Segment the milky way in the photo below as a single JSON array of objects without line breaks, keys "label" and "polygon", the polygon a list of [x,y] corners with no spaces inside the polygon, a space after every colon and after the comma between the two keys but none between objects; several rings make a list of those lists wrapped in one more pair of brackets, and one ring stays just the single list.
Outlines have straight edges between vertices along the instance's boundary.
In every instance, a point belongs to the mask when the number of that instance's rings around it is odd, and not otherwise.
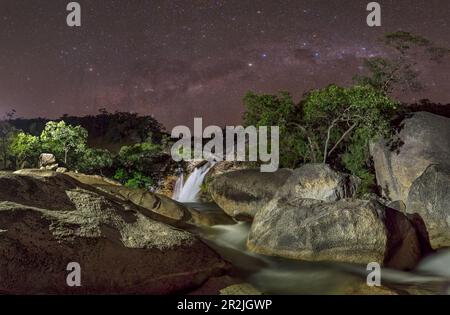
[{"label": "milky way", "polygon": [[[0,114],[14,108],[21,117],[57,117],[63,114],[79,115],[94,114],[101,108],[152,114],[168,127],[178,124],[191,124],[194,117],[203,117],[207,123],[232,124],[239,122],[243,110],[242,99],[247,90],[270,93],[288,89],[298,99],[309,89],[323,87],[330,83],[349,84],[353,76],[365,70],[360,66],[363,58],[390,54],[379,40],[385,33],[402,30],[419,34],[442,46],[450,47],[450,33],[449,28],[450,4],[449,0],[407,1],[379,1],[382,7],[382,27],[369,28],[366,23],[368,1],[351,0],[282,0],[243,0],[189,1],[99,0],[79,1],[82,9],[82,27],[70,29],[66,24],[66,0],[0,0]],[[428,98],[436,102],[450,102],[450,60],[446,58],[436,65],[425,60],[419,61],[420,79],[425,82],[425,89],[419,93],[397,95],[401,100],[410,101]]]}]

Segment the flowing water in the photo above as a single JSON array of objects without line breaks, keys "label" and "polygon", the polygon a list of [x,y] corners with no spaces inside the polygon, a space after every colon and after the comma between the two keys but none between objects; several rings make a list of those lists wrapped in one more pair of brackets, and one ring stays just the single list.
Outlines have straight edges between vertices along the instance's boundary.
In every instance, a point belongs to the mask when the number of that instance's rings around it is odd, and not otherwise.
[{"label": "flowing water", "polygon": [[[262,292],[269,294],[356,294],[360,292],[370,292],[366,282],[366,278],[369,272],[365,266],[353,264],[326,262],[310,262],[265,256],[253,253],[247,250],[246,243],[251,223],[240,222],[234,225],[219,225],[195,231],[208,245],[217,251],[220,255],[234,266],[236,275],[250,283]],[[450,294],[450,251],[443,251],[425,259],[414,272],[406,272],[384,268],[381,272],[382,285],[399,294]],[[193,204],[188,205],[200,211],[223,211],[214,204]]]},{"label": "flowing water", "polygon": [[[370,292],[365,279],[369,273],[364,266],[352,264],[325,262],[310,262],[271,257],[256,254],[247,250],[246,243],[251,223],[241,222],[233,225],[220,225],[194,230],[207,244],[233,265],[235,275],[245,280],[264,293],[272,294],[357,294],[365,291]],[[382,285],[400,294],[450,294],[450,249],[435,254],[423,260],[414,272],[406,272],[384,268],[381,272]],[[195,203],[203,178],[212,166],[205,163],[204,166],[194,171],[178,195],[178,200],[200,211],[209,213],[222,210],[215,204]]]},{"label": "flowing water", "polygon": [[183,174],[179,177],[176,183],[174,191],[173,199],[180,202],[196,202],[203,182],[204,178],[210,169],[214,166],[214,162],[207,162],[203,166],[194,169],[194,170],[190,175],[185,184]]}]

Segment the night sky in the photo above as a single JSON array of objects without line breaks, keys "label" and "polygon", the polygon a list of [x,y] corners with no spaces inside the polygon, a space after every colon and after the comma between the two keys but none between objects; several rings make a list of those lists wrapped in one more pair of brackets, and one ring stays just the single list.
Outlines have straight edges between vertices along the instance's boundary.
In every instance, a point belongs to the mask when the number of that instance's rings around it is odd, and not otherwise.
[{"label": "night sky", "polygon": [[[391,53],[378,41],[383,34],[399,30],[409,31],[423,36],[442,46],[450,47],[450,0],[404,0],[378,1],[382,7],[382,27],[369,28],[366,23],[368,1],[354,0],[166,0],[100,0],[78,1],[82,8],[82,27],[71,28],[66,25],[66,6],[70,0],[0,0],[0,115],[14,107],[20,117],[57,117],[63,114],[79,115],[94,114],[101,108],[152,114],[169,128],[176,124],[192,124],[194,117],[203,117],[207,122],[221,125],[239,123],[243,109],[242,98],[248,90],[271,93],[281,90],[291,91],[297,100],[309,89],[323,87],[330,83],[349,84],[354,74],[362,73],[361,60],[373,56],[386,56]],[[450,103],[450,61],[448,57],[439,64],[434,64],[419,55],[421,80],[426,83],[425,90],[419,93],[398,95],[401,100],[410,101],[428,98],[436,102]]]}]

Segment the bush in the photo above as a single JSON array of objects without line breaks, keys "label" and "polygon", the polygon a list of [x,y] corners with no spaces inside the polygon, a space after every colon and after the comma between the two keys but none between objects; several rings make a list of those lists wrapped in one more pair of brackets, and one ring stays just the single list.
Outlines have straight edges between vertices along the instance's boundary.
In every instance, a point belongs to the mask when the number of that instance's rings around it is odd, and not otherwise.
[{"label": "bush", "polygon": [[368,191],[374,187],[374,175],[370,165],[369,142],[379,137],[387,136],[392,132],[391,122],[398,104],[382,92],[369,85],[358,85],[347,88],[331,85],[325,88],[310,91],[299,104],[295,105],[289,94],[283,92],[276,96],[264,95],[259,96],[253,93],[249,93],[244,100],[247,110],[243,117],[246,125],[266,126],[278,125],[280,129],[280,161],[281,167],[294,167],[302,163],[313,162],[331,163],[337,169],[345,169],[363,180],[362,191]]},{"label": "bush", "polygon": [[74,163],[75,168],[79,171],[87,174],[91,174],[98,173],[103,175],[104,171],[112,167],[113,163],[113,157],[111,153],[107,150],[103,149],[96,149],[86,148],[83,153],[78,160]]},{"label": "bush", "polygon": [[149,190],[150,189],[155,186],[155,184],[154,180],[150,177],[143,174],[137,171],[134,171],[130,173],[123,169],[118,169],[114,175],[114,179],[120,182],[125,186],[131,188],[144,188]]}]

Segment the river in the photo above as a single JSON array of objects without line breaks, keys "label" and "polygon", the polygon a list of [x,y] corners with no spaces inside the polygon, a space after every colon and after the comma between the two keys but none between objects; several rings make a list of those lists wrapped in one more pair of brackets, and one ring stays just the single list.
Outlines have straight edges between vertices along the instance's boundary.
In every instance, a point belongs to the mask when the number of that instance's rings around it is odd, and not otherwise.
[{"label": "river", "polygon": [[[208,245],[216,250],[222,257],[233,265],[235,275],[251,284],[260,291],[267,294],[356,294],[366,292],[367,288],[366,278],[370,271],[366,271],[366,266],[342,263],[322,262],[310,262],[258,255],[247,250],[246,243],[251,223],[245,222],[240,222],[234,225],[219,225],[207,228],[197,229],[193,232],[202,238]],[[450,294],[450,250],[437,253],[427,258],[421,262],[414,272],[406,272],[383,268],[381,272],[382,285],[398,294]],[[206,212],[223,211],[214,204],[194,203],[186,204],[200,211]]]}]

